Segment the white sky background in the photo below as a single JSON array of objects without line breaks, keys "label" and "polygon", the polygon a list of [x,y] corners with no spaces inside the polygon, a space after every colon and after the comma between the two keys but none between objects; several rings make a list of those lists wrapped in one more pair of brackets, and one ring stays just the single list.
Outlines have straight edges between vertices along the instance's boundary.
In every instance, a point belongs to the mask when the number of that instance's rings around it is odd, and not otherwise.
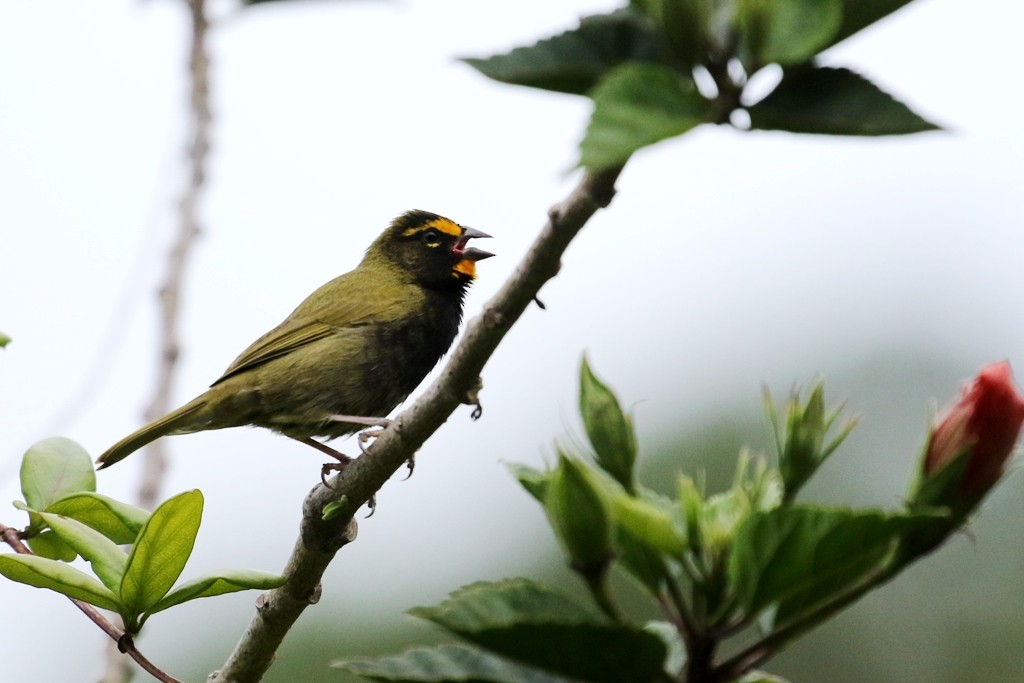
[{"label": "white sky background", "polygon": [[[676,428],[717,404],[743,399],[756,412],[762,380],[783,392],[795,381],[839,371],[880,348],[930,349],[962,360],[962,378],[990,360],[1009,358],[1024,378],[1021,94],[1014,71],[1024,10],[1012,0],[923,0],[828,54],[827,63],[854,67],[953,132],[876,140],[742,133],[708,128],[642,152],[629,163],[611,208],[597,216],[568,251],[561,276],[541,293],[549,310],[530,309],[485,370],[484,418],[474,424],[461,409],[420,454],[414,478],[384,488],[378,510],[326,579],[324,603],[350,616],[428,604],[469,580],[515,573],[530,561],[521,548],[551,547],[539,514],[499,461],[541,463],[553,440],[575,422],[575,376],[581,351],[637,411],[642,437]],[[471,317],[514,268],[553,203],[566,196],[577,175],[566,175],[590,110],[586,100],[492,83],[453,58],[492,54],[571,27],[578,15],[608,11],[621,3],[580,0],[333,2],[275,4],[228,15],[211,30],[215,128],[202,234],[189,269],[182,319],[184,352],[176,393],[181,402],[202,391],[249,342],[274,325],[317,285],[352,267],[390,218],[411,207],[432,210],[495,235],[466,309]],[[183,6],[168,2],[0,2],[0,329],[15,339],[0,355],[0,502],[18,498],[17,466],[24,449],[42,437],[66,434],[96,454],[136,427],[153,384],[156,340],[155,294],[175,225],[174,202],[181,192],[187,28]],[[207,497],[206,518],[187,577],[221,565],[278,570],[292,546],[302,498],[318,477],[319,454],[258,429],[175,437],[166,494],[199,487]],[[0,582],[5,651],[20,652],[41,636],[62,644],[63,656],[45,661],[5,658],[3,680],[65,681],[95,679],[99,632],[61,598]],[[178,644],[197,637],[195,622],[232,643],[248,621],[253,594],[223,599],[233,609],[161,615],[149,622],[141,647],[157,660],[173,661]],[[136,457],[100,475],[100,491],[130,500],[139,471]],[[930,397],[943,402],[957,390],[953,377],[946,388],[902,388],[921,418],[910,433],[920,435]],[[17,512],[0,509],[0,522],[22,524]]]}]

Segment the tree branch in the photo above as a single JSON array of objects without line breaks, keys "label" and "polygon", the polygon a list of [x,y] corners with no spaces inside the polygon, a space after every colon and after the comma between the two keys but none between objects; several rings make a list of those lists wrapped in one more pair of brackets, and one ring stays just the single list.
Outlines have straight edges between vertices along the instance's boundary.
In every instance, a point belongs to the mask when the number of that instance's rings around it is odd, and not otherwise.
[{"label": "tree branch", "polygon": [[[196,237],[199,233],[198,205],[205,182],[206,166],[210,144],[211,113],[209,91],[209,58],[206,38],[209,25],[206,15],[205,0],[187,0],[193,30],[189,58],[189,75],[190,89],[187,152],[188,171],[187,182],[179,204],[179,224],[177,236],[168,256],[166,277],[159,291],[161,330],[157,382],[145,413],[148,422],[167,414],[171,408],[172,391],[180,357],[179,318],[181,295],[186,265]],[[166,447],[161,439],[145,448],[137,497],[138,506],[151,510],[158,504],[162,482],[167,465]],[[104,672],[99,683],[125,683],[131,679],[132,673],[121,653],[120,646],[106,648]]]},{"label": "tree branch", "polygon": [[[180,354],[178,323],[181,294],[185,268],[196,236],[200,233],[198,206],[206,175],[205,167],[210,145],[210,129],[212,118],[209,96],[209,61],[206,40],[208,23],[205,12],[205,0],[187,0],[193,28],[189,64],[190,86],[189,136],[187,159],[189,167],[188,182],[179,204],[179,228],[176,240],[168,256],[166,279],[159,291],[161,310],[161,341],[157,384],[146,412],[146,420],[152,421],[166,414],[171,408],[172,389]],[[160,486],[167,461],[164,441],[158,440],[146,447],[143,473],[138,494],[139,506],[152,510],[158,502]]]},{"label": "tree branch", "polygon": [[[318,484],[305,500],[300,535],[284,573],[288,580],[283,586],[261,595],[255,617],[221,670],[211,673],[207,683],[250,683],[260,680],[272,661],[283,638],[305,608],[319,597],[321,576],[338,550],[356,537],[354,515],[471,394],[479,379],[482,369],[509,330],[535,298],[543,285],[558,273],[563,252],[594,213],[610,204],[621,166],[599,171],[587,171],[569,196],[549,211],[549,220],[514,273],[474,320],[469,322],[464,335],[438,379],[379,436],[363,456],[353,461],[331,481],[333,489]],[[323,509],[332,503],[330,519],[324,520]]]}]

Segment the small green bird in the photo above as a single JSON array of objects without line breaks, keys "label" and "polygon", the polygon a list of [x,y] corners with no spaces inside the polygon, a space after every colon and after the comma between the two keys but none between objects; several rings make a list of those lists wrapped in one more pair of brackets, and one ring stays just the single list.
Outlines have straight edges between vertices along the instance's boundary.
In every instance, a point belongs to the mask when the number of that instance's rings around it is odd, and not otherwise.
[{"label": "small green bird", "polygon": [[[324,472],[339,468],[349,459],[313,437],[336,438],[377,422],[404,400],[419,384],[451,346],[461,324],[464,297],[476,273],[476,262],[494,255],[466,245],[469,239],[490,236],[427,211],[413,210],[398,217],[369,247],[360,265],[325,284],[303,301],[282,323],[250,345],[202,395],[119,441],[96,460],[102,470],[162,436],[241,426],[260,426],[288,436],[339,459],[339,464],[324,465]],[[363,417],[359,422],[344,422],[345,417]]]}]

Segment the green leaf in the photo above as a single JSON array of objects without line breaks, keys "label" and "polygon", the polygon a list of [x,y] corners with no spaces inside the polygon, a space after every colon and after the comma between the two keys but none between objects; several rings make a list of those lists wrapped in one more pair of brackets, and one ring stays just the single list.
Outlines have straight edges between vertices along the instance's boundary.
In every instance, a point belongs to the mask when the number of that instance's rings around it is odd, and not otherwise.
[{"label": "green leaf", "polygon": [[70,562],[77,558],[77,553],[54,533],[52,530],[45,530],[37,535],[27,539],[27,543],[34,554],[45,558]]},{"label": "green leaf", "polygon": [[566,624],[602,624],[607,623],[603,616],[588,606],[532,580],[524,578],[513,578],[496,582],[482,581],[469,584],[452,593],[448,599],[435,607],[417,607],[408,611],[411,615],[430,620],[458,634],[512,626],[522,621],[551,622]]},{"label": "green leaf", "polygon": [[67,496],[49,505],[46,511],[72,518],[98,531],[116,544],[132,544],[150,516],[148,511],[97,493],[85,492]]},{"label": "green leaf", "polygon": [[138,615],[147,612],[166,595],[180,575],[191,553],[200,524],[203,506],[203,497],[199,489],[182,493],[167,500],[154,511],[140,533],[128,559],[120,589],[120,598],[128,614]]},{"label": "green leaf", "polygon": [[690,67],[700,64],[703,56],[707,50],[707,42],[703,28],[707,22],[706,17],[708,10],[706,3],[692,0],[631,0],[630,6],[647,16],[664,37],[673,56],[684,64]]},{"label": "green leaf", "polygon": [[46,558],[29,555],[2,554],[0,558],[0,574],[11,580],[39,588],[49,589],[104,609],[115,611],[120,609],[115,595],[98,581],[84,573],[64,563]]},{"label": "green leaf", "polygon": [[751,73],[767,64],[776,63],[784,65],[807,62],[818,52],[828,46],[841,26],[843,9],[842,0],[739,0],[737,16],[740,38],[739,53],[741,59]]},{"label": "green leaf", "polygon": [[871,25],[895,11],[908,4],[912,0],[843,0],[843,16],[841,25],[833,39],[833,44],[838,42]]},{"label": "green leaf", "polygon": [[118,590],[124,573],[127,556],[119,546],[97,531],[75,520],[54,513],[39,513],[45,523],[72,549],[90,563],[93,571],[105,586],[112,591]]},{"label": "green leaf", "polygon": [[582,18],[580,27],[540,41],[530,47],[519,47],[508,53],[485,58],[466,58],[462,60],[488,77],[502,82],[573,94],[585,94],[609,71],[617,65],[630,61],[655,61],[658,53],[658,39],[647,24],[632,11],[622,10],[608,15],[599,15]]},{"label": "green leaf", "polygon": [[11,338],[2,332],[0,332],[0,348],[4,348],[11,342]]},{"label": "green leaf", "polygon": [[581,361],[579,403],[580,411],[588,438],[595,452],[598,465],[612,476],[630,493],[635,490],[634,467],[637,451],[635,433],[631,418],[624,413],[614,393],[593,373],[585,356]]},{"label": "green leaf", "polygon": [[591,93],[595,107],[581,146],[580,165],[591,169],[609,167],[625,163],[635,151],[664,139],[679,135],[711,119],[708,102],[702,98],[691,81],[664,66],[634,63],[621,66],[609,73]]},{"label": "green leaf", "polygon": [[856,511],[851,509],[804,506],[786,506],[769,511],[752,513],[738,530],[729,563],[729,580],[740,606],[751,615],[773,604],[781,604],[775,623],[782,623],[789,618],[854,584],[874,570],[892,550],[901,534],[927,523],[930,517],[921,515],[888,514],[881,511]]},{"label": "green leaf", "polygon": [[47,509],[51,503],[69,494],[84,491],[95,491],[95,473],[90,456],[80,445],[69,439],[62,437],[53,437],[41,441],[32,446],[23,457],[20,473],[22,493],[29,508],[35,511]]},{"label": "green leaf", "polygon": [[348,504],[348,497],[343,495],[339,500],[328,502],[323,508],[321,512],[321,517],[324,522],[329,521],[342,513]]},{"label": "green leaf", "polygon": [[531,467],[527,465],[516,463],[510,463],[506,465],[508,469],[530,495],[543,504],[546,497],[546,492],[552,476],[552,472],[545,472]]},{"label": "green leaf", "polygon": [[487,653],[475,648],[459,645],[443,645],[431,648],[419,648],[410,650],[401,655],[374,659],[352,660],[338,660],[331,663],[331,667],[340,668],[372,680],[406,683],[578,683],[562,677],[533,669]]},{"label": "green leaf", "polygon": [[208,574],[187,582],[176,588],[165,596],[149,609],[150,615],[187,601],[251,589],[263,590],[277,588],[285,583],[285,577],[273,574],[251,570],[225,570]]},{"label": "green leaf", "polygon": [[680,557],[687,548],[684,520],[676,517],[674,505],[668,501],[663,501],[652,493],[642,498],[621,494],[612,498],[612,508],[615,521],[637,540],[652,549],[673,557]]},{"label": "green leaf", "polygon": [[612,624],[583,606],[558,593],[525,579],[516,579],[495,583],[476,583],[459,590],[438,607],[411,609],[410,614],[430,620],[457,635],[495,653],[553,673],[595,683],[637,683],[654,680],[661,671],[667,653],[666,646],[657,635],[626,624]]},{"label": "green leaf", "polygon": [[785,70],[782,80],[773,92],[756,104],[748,108],[752,129],[779,130],[800,133],[867,136],[902,135],[940,129],[936,125],[924,119],[862,76],[846,69],[812,66]]}]

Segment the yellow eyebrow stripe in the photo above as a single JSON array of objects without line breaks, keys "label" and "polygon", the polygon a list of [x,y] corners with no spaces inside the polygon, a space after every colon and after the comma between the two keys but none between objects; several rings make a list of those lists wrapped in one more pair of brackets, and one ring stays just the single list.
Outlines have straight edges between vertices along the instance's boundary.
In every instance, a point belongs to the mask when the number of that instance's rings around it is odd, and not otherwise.
[{"label": "yellow eyebrow stripe", "polygon": [[446,218],[440,217],[423,224],[408,228],[402,233],[402,237],[408,237],[419,233],[429,229],[433,229],[446,234],[456,237],[461,237],[463,230],[458,224]]}]

